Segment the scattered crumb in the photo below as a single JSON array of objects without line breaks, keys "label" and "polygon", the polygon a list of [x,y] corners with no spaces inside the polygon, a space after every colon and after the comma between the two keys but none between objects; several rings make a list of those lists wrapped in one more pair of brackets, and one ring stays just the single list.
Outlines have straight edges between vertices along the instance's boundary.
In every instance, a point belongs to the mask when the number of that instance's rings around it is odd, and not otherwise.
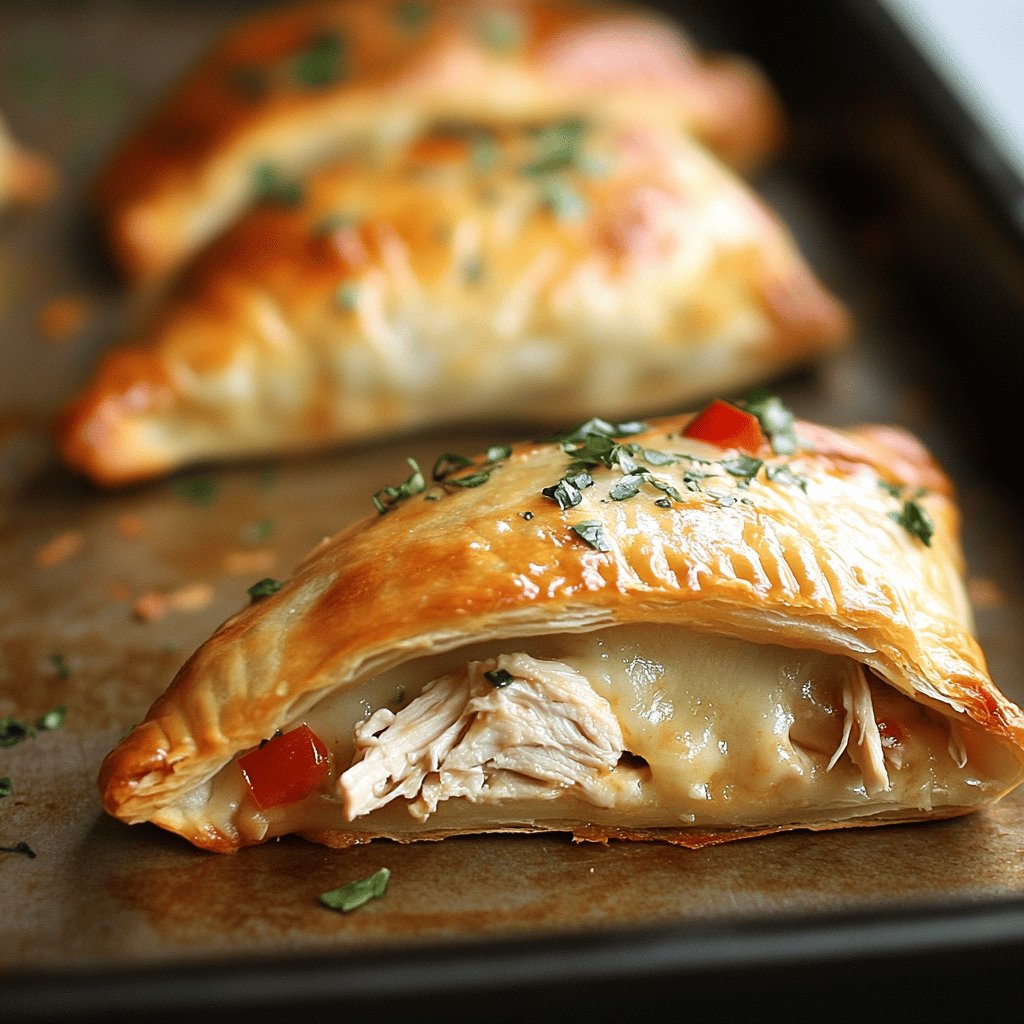
[{"label": "scattered crumb", "polygon": [[78,554],[84,546],[84,536],[80,531],[72,530],[58,535],[37,549],[34,556],[36,565],[43,568],[53,567]]},{"label": "scattered crumb", "polygon": [[171,592],[148,592],[137,599],[133,608],[134,616],[143,621],[157,621],[172,611],[190,612],[199,610],[207,606],[214,599],[214,589],[207,583],[193,583]]},{"label": "scattered crumb", "polygon": [[276,561],[276,553],[271,549],[255,549],[253,550],[239,550],[230,552],[225,556],[223,564],[224,571],[230,574],[243,576],[265,574],[272,569]]},{"label": "scattered crumb", "polygon": [[53,299],[44,305],[38,314],[37,323],[39,329],[46,339],[52,342],[63,342],[69,340],[79,332],[86,321],[89,313],[90,303],[86,297],[79,295],[68,295]]},{"label": "scattered crumb", "polygon": [[141,535],[143,528],[142,520],[136,515],[129,512],[118,517],[117,524],[117,529],[120,535],[126,539],[136,539]]},{"label": "scattered crumb", "polygon": [[967,582],[967,590],[970,601],[975,608],[982,609],[988,609],[1006,606],[1006,597],[998,583],[994,579],[987,577],[970,577]]}]

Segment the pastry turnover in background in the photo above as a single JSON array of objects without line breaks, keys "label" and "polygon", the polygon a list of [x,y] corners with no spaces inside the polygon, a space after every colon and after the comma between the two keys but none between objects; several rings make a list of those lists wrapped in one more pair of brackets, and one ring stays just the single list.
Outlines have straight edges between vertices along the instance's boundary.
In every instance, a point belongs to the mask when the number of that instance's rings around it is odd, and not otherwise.
[{"label": "pastry turnover in background", "polygon": [[792,419],[778,401],[762,394],[745,409],[717,401],[700,413],[643,424],[592,423],[547,441],[491,449],[471,459],[449,454],[377,493],[375,513],[317,547],[286,581],[265,580],[251,588],[252,600],[196,651],[146,717],[107,757],[100,782],[107,811],[128,823],[153,822],[209,850],[230,851],[292,832],[339,848],[381,837],[404,841],[490,831],[562,831],[582,840],[657,839],[693,846],[796,828],[825,829],[955,816],[993,803],[1024,778],[1024,714],[994,687],[975,639],[963,584],[957,510],[948,479],[914,438],[894,428],[866,426],[840,431]]},{"label": "pastry turnover in background", "polygon": [[597,412],[607,417],[672,408],[719,391],[737,390],[828,351],[847,336],[847,315],[807,266],[785,226],[748,186],[689,136],[669,127],[576,120],[499,131],[473,124],[432,132],[384,158],[350,156],[298,183],[269,177],[263,202],[220,236],[189,267],[135,337],[107,354],[93,379],[59,422],[65,460],[103,484],[120,484],[202,461],[302,451],[449,422],[553,424]]},{"label": "pastry turnover in background", "polygon": [[115,258],[131,281],[154,283],[174,271],[240,214],[260,193],[259,167],[270,165],[285,178],[298,178],[355,147],[385,150],[448,120],[473,121],[494,127],[593,115],[652,123],[688,131],[738,168],[756,164],[777,146],[782,122],[777,100],[759,70],[739,56],[702,54],[674,20],[640,7],[573,2],[376,2],[336,0],[280,6],[238,22],[115,152],[96,186],[97,207]]}]

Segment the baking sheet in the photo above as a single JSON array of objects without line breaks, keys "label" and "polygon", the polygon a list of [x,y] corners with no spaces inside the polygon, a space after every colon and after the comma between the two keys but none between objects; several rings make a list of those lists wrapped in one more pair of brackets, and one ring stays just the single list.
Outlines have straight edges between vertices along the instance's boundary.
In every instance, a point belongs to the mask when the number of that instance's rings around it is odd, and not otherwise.
[{"label": "baking sheet", "polygon": [[[164,687],[193,648],[246,599],[246,587],[264,575],[285,575],[317,540],[371,510],[370,494],[402,474],[407,454],[429,463],[442,450],[474,450],[518,434],[514,425],[421,435],[309,458],[198,471],[115,494],[99,492],[57,466],[46,434],[51,415],[84,378],[99,351],[128,326],[138,310],[103,260],[87,216],[86,186],[107,149],[221,26],[251,4],[184,5],[168,2],[8,3],[0,9],[0,105],[18,136],[53,158],[63,182],[51,204],[0,219],[0,712],[27,719],[66,704],[65,725],[0,752],[0,775],[11,777],[15,791],[0,803],[0,846],[26,842],[35,855],[3,854],[0,872],[15,908],[0,920],[0,1018],[170,1011],[200,1005],[292,1007],[315,996],[333,1006],[399,1007],[412,998],[422,1012],[461,992],[448,1019],[481,1019],[475,993],[516,991],[519,1003],[489,1003],[489,1019],[517,1017],[526,990],[590,1006],[612,978],[659,993],[653,979],[730,975],[735,986],[762,979],[760,969],[854,960],[883,950],[898,961],[956,950],[962,966],[979,950],[1006,964],[1024,941],[1024,791],[985,813],[950,822],[820,834],[798,833],[693,851],[658,844],[574,845],[558,836],[480,837],[403,847],[383,842],[338,853],[292,839],[226,857],[206,855],[151,827],[127,828],[102,816],[94,782],[100,759]],[[949,468],[960,490],[978,632],[997,684],[1018,702],[1024,700],[1024,564],[1015,504],[998,480],[974,459],[980,422],[960,384],[955,337],[941,340],[865,255],[864,242],[790,157],[766,172],[757,185],[789,222],[818,272],[852,308],[858,328],[851,349],[773,384],[799,415],[836,423],[895,421],[920,434]],[[393,871],[387,897],[344,917],[318,907],[317,894],[383,867]],[[47,337],[38,320],[48,303],[67,296],[80,303],[85,320],[65,338]],[[140,619],[140,598],[156,607],[167,599],[161,618]],[[696,4],[700,28],[715,30],[714,14]]]}]

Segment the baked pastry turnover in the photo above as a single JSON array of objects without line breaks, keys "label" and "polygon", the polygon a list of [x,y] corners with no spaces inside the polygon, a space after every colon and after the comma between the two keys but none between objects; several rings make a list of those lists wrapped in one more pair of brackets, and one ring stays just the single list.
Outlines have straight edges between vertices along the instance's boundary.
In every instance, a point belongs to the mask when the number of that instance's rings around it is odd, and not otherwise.
[{"label": "baked pastry turnover", "polygon": [[287,5],[240,22],[219,42],[113,156],[97,186],[97,206],[116,259],[131,279],[151,282],[174,270],[235,218],[260,191],[259,168],[268,164],[284,177],[296,178],[356,145],[387,148],[447,120],[477,120],[492,127],[595,114],[688,129],[729,161],[746,168],[776,147],[781,120],[775,96],[759,72],[739,57],[702,55],[673,20],[639,8],[575,2],[443,2],[384,3],[335,1]]},{"label": "baked pastry turnover", "polygon": [[229,851],[291,832],[340,848],[382,836],[404,842],[472,832],[558,830],[584,840],[661,839],[690,846],[795,828],[824,829],[957,816],[999,799],[1024,778],[1024,714],[995,689],[970,629],[951,484],[916,441],[897,429],[867,426],[842,432],[792,420],[777,401],[760,395],[745,410],[718,401],[700,414],[641,424],[588,423],[567,435],[465,458],[450,453],[373,497],[378,511],[317,547],[285,583],[265,579],[251,589],[252,603],[228,621],[193,655],[146,717],[105,760],[100,778],[105,807],[124,822],[154,822],[209,850]]},{"label": "baked pastry turnover", "polygon": [[814,277],[782,223],[748,187],[693,141],[673,130],[572,121],[499,133],[470,124],[432,133],[386,160],[355,157],[327,168],[301,185],[268,175],[266,201],[205,250],[133,343],[107,354],[94,379],[61,419],[61,445],[66,461],[104,484],[119,484],[199,461],[292,452],[456,421],[563,422],[596,413],[613,418],[638,409],[652,413],[751,384],[830,349],[848,333],[846,313]]}]

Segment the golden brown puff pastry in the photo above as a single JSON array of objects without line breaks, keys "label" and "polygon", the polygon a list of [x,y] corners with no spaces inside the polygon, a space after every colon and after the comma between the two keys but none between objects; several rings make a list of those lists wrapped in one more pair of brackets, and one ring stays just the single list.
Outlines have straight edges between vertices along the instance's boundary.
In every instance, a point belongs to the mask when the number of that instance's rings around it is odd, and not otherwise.
[{"label": "golden brown puff pastry", "polygon": [[56,176],[53,166],[41,156],[19,145],[10,133],[2,116],[0,116],[0,210],[7,206],[36,205],[49,197],[55,185]]},{"label": "golden brown puff pastry", "polygon": [[161,279],[233,220],[257,193],[256,167],[267,162],[289,177],[299,175],[358,142],[385,145],[420,133],[440,120],[469,119],[498,124],[593,114],[651,120],[691,130],[734,164],[746,167],[775,147],[781,121],[775,97],[760,73],[740,57],[701,55],[677,24],[664,16],[638,8],[585,3],[463,2],[410,3],[324,2],[293,5],[260,14],[235,26],[115,154],[97,185],[98,207],[115,256],[127,274],[137,281]]},{"label": "golden brown puff pastry", "polygon": [[776,400],[760,401],[760,417],[776,431],[751,452],[719,447],[685,415],[642,425],[590,424],[569,435],[465,459],[449,454],[374,496],[380,510],[318,546],[286,582],[260,581],[250,605],[228,620],[185,664],[168,690],[103,764],[100,782],[107,811],[128,823],[153,822],[209,850],[228,851],[289,832],[341,847],[379,837],[408,841],[468,832],[561,830],[581,839],[658,838],[690,846],[795,828],[825,829],[958,815],[995,801],[1024,778],[1024,714],[993,686],[973,634],[963,585],[957,511],[948,481],[915,439],[893,428],[867,426],[840,432],[800,421],[789,431]]},{"label": "golden brown puff pastry", "polygon": [[653,412],[756,381],[829,349],[847,335],[846,313],[812,275],[785,228],[748,187],[686,136],[662,129],[568,123],[498,135],[473,128],[429,136],[387,164],[355,159],[321,172],[301,188],[274,181],[277,195],[222,236],[195,264],[135,343],[108,353],[92,382],[61,419],[61,447],[68,462],[104,484],[117,484],[197,461],[310,449],[447,421],[563,422],[596,412],[612,417],[640,409]]}]

